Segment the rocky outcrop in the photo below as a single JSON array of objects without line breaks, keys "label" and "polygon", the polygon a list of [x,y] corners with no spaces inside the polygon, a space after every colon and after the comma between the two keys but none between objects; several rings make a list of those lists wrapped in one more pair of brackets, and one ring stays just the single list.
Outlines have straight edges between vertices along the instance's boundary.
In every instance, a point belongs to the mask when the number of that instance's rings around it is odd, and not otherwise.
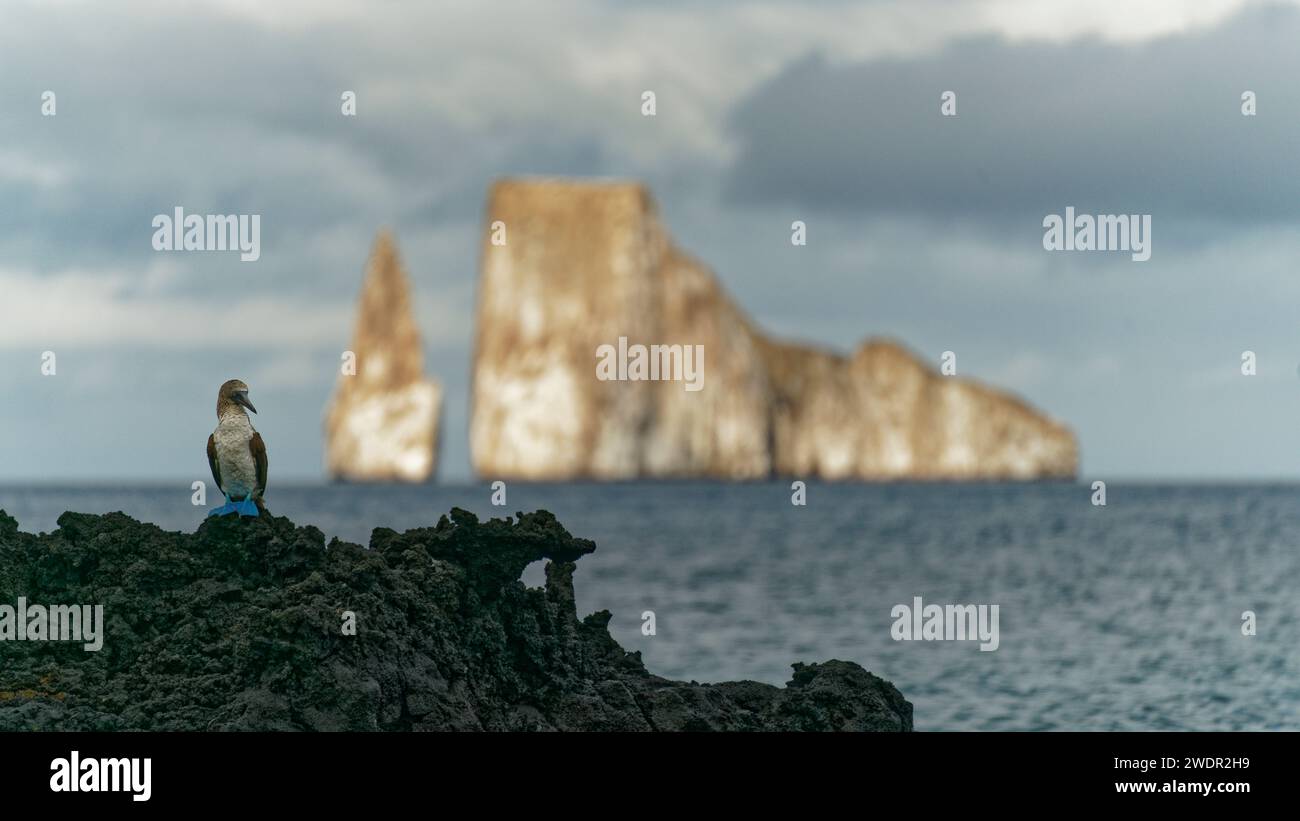
[{"label": "rocky outcrop", "polygon": [[345,361],[325,423],[326,471],[332,478],[356,481],[425,481],[433,476],[436,466],[442,386],[424,376],[422,343],[412,308],[408,278],[400,262],[392,236],[384,231],[378,236],[366,269],[351,351],[355,358],[351,363]]},{"label": "rocky outcrop", "polygon": [[[891,684],[846,661],[796,666],[785,688],[753,682],[702,684],[666,680],[647,672],[638,653],[627,653],[610,637],[606,610],[578,620],[572,583],[577,560],[596,549],[591,541],[573,537],[546,511],[482,523],[467,511],[454,510],[434,527],[408,531],[374,530],[369,549],[335,540],[327,546],[320,530],[275,517],[206,519],[193,534],[167,532],[120,514],[63,514],[52,534],[26,535],[0,510],[0,603],[97,604],[104,606],[103,646],[93,653],[76,641],[0,641],[0,730],[911,730],[913,708]],[[527,588],[519,579],[525,566],[546,558],[545,589]],[[351,615],[356,634],[345,632]]]},{"label": "rocky outcrop", "polygon": [[[965,379],[940,375],[894,342],[870,339],[849,357],[767,338],[728,297],[710,271],[673,246],[644,187],[633,184],[543,180],[499,182],[491,191],[487,219],[503,224],[505,244],[495,244],[489,231],[483,249],[472,394],[471,445],[474,468],[482,477],[556,480],[689,476],[748,479],[776,474],[837,479],[945,479],[1073,477],[1077,468],[1077,445],[1069,429],[1006,394]],[[621,336],[628,345],[702,345],[704,370],[701,390],[687,390],[683,381],[602,381],[596,369],[600,347],[618,344]]]}]

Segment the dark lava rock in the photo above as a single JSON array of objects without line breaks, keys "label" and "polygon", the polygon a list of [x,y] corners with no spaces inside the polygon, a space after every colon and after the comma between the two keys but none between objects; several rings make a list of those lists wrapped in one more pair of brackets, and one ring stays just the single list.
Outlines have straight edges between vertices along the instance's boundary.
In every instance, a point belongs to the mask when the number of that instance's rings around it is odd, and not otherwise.
[{"label": "dark lava rock", "polygon": [[[103,604],[105,641],[99,652],[86,652],[78,641],[0,641],[0,730],[912,730],[912,707],[893,685],[847,661],[794,666],[794,676],[784,689],[755,682],[701,684],[672,681],[647,673],[639,654],[625,652],[608,633],[608,611],[577,619],[572,579],[577,559],[595,549],[593,542],[573,537],[546,511],[482,523],[471,513],[456,508],[435,527],[408,531],[374,530],[370,549],[337,540],[326,546],[322,531],[278,517],[208,519],[192,534],[167,532],[124,515],[63,514],[53,534],[20,533],[15,520],[0,511],[0,604]],[[527,588],[519,579],[528,563],[547,558],[545,589]],[[344,611],[355,612],[356,635],[343,635]]]}]

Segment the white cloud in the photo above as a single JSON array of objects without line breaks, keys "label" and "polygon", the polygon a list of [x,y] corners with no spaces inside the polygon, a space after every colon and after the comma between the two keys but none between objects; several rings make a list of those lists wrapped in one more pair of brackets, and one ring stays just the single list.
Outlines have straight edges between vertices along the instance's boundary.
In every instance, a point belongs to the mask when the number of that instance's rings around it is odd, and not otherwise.
[{"label": "white cloud", "polygon": [[0,348],[39,348],[56,350],[61,346],[158,346],[173,349],[246,349],[275,345],[311,348],[341,343],[351,323],[351,307],[343,303],[308,303],[259,295],[225,300],[161,293],[152,286],[137,294],[139,288],[161,278],[157,272],[139,275],[118,270],[97,271],[75,270],[44,275],[0,269],[0,294],[4,295],[3,317],[0,321]]},{"label": "white cloud", "polygon": [[1120,0],[1116,2],[1099,2],[1095,0],[1055,0],[1047,4],[1040,0],[992,0],[979,4],[978,20],[990,30],[1013,39],[1040,39],[1060,41],[1086,36],[1095,36],[1115,42],[1134,42],[1215,25],[1248,6],[1263,4],[1249,0],[1198,0],[1194,3],[1183,0]]},{"label": "white cloud", "polygon": [[72,177],[71,170],[65,164],[48,162],[12,149],[0,149],[0,185],[8,183],[33,185],[44,190],[64,186]]},{"label": "white cloud", "polygon": [[[220,299],[175,293],[182,269],[169,258],[161,258],[139,273],[119,270],[68,270],[47,274],[1,269],[0,349],[34,348],[55,349],[59,346],[145,346],[187,350],[218,349],[254,350],[277,346],[299,352],[343,347],[351,337],[355,312],[354,300],[306,300],[298,296],[251,295]],[[434,347],[469,344],[469,290],[457,287],[449,292],[417,293],[415,306],[424,341]]]}]

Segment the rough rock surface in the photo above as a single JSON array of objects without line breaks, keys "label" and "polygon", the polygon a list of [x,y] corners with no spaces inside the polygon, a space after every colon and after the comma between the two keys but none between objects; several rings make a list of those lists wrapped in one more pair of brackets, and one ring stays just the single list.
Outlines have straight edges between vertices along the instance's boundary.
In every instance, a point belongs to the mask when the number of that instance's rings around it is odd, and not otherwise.
[{"label": "rough rock surface", "polygon": [[[1077,444],[1071,431],[1013,397],[962,378],[941,376],[894,342],[868,339],[851,357],[768,339],[726,295],[711,271],[673,247],[646,189],[636,184],[539,180],[499,182],[490,195],[487,220],[506,224],[506,244],[492,245],[490,231],[485,237],[479,297],[470,436],[474,469],[487,478],[547,479],[700,476],[749,480],[776,474],[804,477],[880,479],[1070,478],[1077,470]],[[678,381],[602,381],[596,378],[596,349],[623,336],[629,344],[704,345],[704,389],[691,393]]]},{"label": "rough rock surface", "polygon": [[420,337],[411,304],[409,283],[390,233],[379,233],[366,270],[351,350],[355,355],[355,374],[341,373],[325,424],[326,470],[332,478],[360,481],[426,481],[435,473],[442,390],[437,382],[425,377]]},{"label": "rough rock surface", "polygon": [[[192,534],[166,532],[118,513],[102,515],[64,513],[55,532],[37,536],[18,531],[16,522],[0,510],[0,604],[103,604],[106,636],[102,650],[89,653],[73,642],[0,641],[0,730],[911,730],[912,708],[893,685],[846,661],[794,665],[794,676],[784,689],[751,681],[704,685],[666,680],[646,672],[638,653],[626,653],[607,632],[608,611],[577,619],[572,579],[576,560],[595,549],[593,542],[573,537],[546,511],[480,523],[472,513],[455,509],[434,527],[399,533],[376,528],[369,549],[335,540],[327,546],[320,530],[277,517],[208,519]],[[519,576],[528,563],[547,558],[545,589],[525,587]],[[356,613],[356,636],[342,635],[345,610]]]}]

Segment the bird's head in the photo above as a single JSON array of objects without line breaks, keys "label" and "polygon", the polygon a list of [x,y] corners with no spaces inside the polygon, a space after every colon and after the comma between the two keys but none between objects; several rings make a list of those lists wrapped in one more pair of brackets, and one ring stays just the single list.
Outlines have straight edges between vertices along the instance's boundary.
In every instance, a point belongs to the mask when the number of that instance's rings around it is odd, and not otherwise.
[{"label": "bird's head", "polygon": [[235,379],[225,382],[220,388],[218,397],[217,412],[219,419],[226,412],[242,408],[257,414],[256,409],[248,398],[249,388],[243,381]]}]

